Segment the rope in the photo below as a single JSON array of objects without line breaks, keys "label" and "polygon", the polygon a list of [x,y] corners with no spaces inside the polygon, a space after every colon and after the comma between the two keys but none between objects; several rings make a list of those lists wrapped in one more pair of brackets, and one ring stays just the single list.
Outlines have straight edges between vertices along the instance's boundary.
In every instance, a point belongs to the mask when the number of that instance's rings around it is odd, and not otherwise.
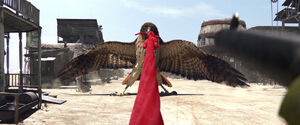
[{"label": "rope", "polygon": [[271,2],[271,21],[272,31],[273,33],[273,0],[269,1]]},{"label": "rope", "polygon": [[[277,32],[279,32],[278,21],[277,19],[276,23],[277,27]],[[277,15],[279,11],[278,12],[279,1],[277,1],[277,13],[276,11]]]}]

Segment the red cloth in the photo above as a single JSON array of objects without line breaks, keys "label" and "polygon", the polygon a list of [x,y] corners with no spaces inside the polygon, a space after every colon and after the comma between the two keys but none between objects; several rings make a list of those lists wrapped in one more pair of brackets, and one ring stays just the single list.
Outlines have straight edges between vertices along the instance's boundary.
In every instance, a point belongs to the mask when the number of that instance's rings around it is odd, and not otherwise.
[{"label": "red cloth", "polygon": [[158,46],[158,41],[155,37],[153,32],[151,30],[148,34],[148,38],[143,45],[143,48],[147,49],[146,50],[145,58],[144,60],[143,69],[140,80],[138,91],[135,102],[132,112],[130,121],[129,125],[164,125],[162,117],[160,110],[160,97],[158,87],[157,76],[157,72],[155,62],[155,58],[154,51]]}]

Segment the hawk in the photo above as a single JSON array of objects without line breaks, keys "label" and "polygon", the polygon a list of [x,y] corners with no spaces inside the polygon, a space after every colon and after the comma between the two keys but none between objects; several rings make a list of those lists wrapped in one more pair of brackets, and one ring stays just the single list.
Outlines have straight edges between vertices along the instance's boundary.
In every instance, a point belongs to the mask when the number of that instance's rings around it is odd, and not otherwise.
[{"label": "hawk", "polygon": [[[158,41],[158,47],[155,51],[155,62],[157,69],[157,80],[160,86],[168,93],[168,91],[162,85],[166,85],[170,88],[172,85],[162,72],[167,72],[191,79],[196,80],[208,80],[219,83],[224,83],[227,85],[234,87],[239,86],[243,87],[248,86],[245,82],[246,80],[243,74],[232,67],[226,62],[216,56],[206,53],[190,42],[183,40],[173,40],[165,43],[159,36]],[[145,41],[148,37],[146,33],[150,31],[153,31],[155,35],[159,35],[158,28],[152,23],[148,22],[143,24],[137,37],[133,42],[127,43],[115,41],[111,41],[99,44],[94,48],[70,60],[60,72],[59,75],[60,79],[70,79],[88,73],[88,72],[98,70],[104,68],[111,68],[115,69],[122,68],[132,68],[132,72],[128,75],[122,83],[127,85],[124,91],[136,81],[140,77],[143,67],[145,52],[143,45]]]}]

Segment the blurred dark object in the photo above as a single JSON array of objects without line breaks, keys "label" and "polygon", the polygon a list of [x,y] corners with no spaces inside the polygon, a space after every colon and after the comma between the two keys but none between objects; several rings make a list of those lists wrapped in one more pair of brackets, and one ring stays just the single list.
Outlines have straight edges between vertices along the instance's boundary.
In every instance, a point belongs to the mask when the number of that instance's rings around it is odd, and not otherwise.
[{"label": "blurred dark object", "polygon": [[279,115],[283,117],[287,121],[288,125],[299,125],[300,123],[300,102],[299,104],[300,100],[300,77],[299,77],[295,79],[288,88],[288,91],[283,100],[279,111]]},{"label": "blurred dark object", "polygon": [[[254,68],[276,80],[280,81],[280,84],[288,87],[288,91],[283,100],[280,108],[279,115],[285,119],[289,125],[299,125],[300,123],[300,70],[300,36],[295,34],[289,33],[272,32],[252,31],[243,32],[243,31],[228,30],[224,30],[217,34],[215,44],[221,49],[241,58],[243,62],[253,66]],[[235,22],[233,18],[232,22]]]},{"label": "blurred dark object", "polygon": [[291,34],[284,33],[280,33],[256,31],[238,31],[228,30],[226,31],[222,31],[217,34],[215,42],[216,46],[233,55],[238,56],[245,64],[249,65],[272,78],[280,82],[280,84],[285,86],[289,85],[292,81],[300,72],[300,62],[299,58],[300,46],[300,36]]}]

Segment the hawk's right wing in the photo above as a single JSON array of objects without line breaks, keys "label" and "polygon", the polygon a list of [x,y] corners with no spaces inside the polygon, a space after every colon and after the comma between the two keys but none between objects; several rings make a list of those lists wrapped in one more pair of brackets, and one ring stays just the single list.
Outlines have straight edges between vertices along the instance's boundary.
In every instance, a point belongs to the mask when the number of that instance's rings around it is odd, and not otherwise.
[{"label": "hawk's right wing", "polygon": [[94,48],[76,57],[69,61],[59,73],[59,78],[63,80],[67,79],[71,79],[91,71],[99,70],[101,68],[115,68],[113,69],[122,68],[132,68],[134,65],[136,61],[136,51],[135,42],[127,43],[118,42],[114,42],[110,41],[112,42],[107,42],[99,44]]}]

